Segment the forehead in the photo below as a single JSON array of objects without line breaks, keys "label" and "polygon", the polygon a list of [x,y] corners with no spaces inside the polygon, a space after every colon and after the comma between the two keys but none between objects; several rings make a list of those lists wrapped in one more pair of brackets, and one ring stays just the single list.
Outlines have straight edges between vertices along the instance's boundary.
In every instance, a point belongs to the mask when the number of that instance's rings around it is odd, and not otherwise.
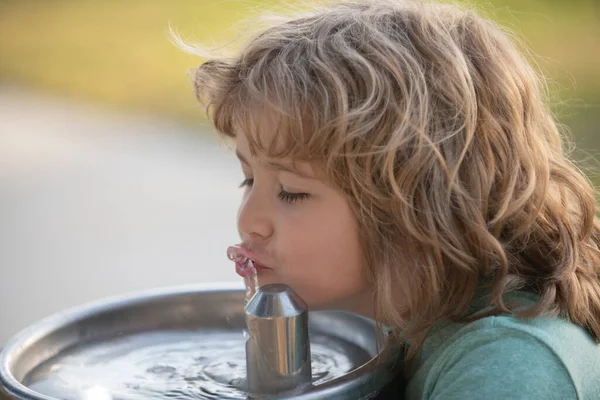
[{"label": "forehead", "polygon": [[[235,151],[236,155],[241,162],[248,165],[255,164],[259,164],[263,167],[275,171],[281,171],[295,174],[301,177],[311,179],[318,178],[318,176],[314,165],[306,161],[297,160],[290,156],[277,158],[271,158],[259,150],[253,153],[250,151],[247,138],[243,135],[235,137]],[[251,157],[252,161],[248,161]]]},{"label": "forehead", "polygon": [[272,158],[292,158],[296,160],[311,161],[314,157],[309,147],[314,130],[309,125],[309,120],[299,114],[290,114],[278,109],[274,106],[256,105],[252,105],[242,108],[232,122],[234,140],[242,146],[246,146],[252,156],[259,154]]},{"label": "forehead", "polygon": [[281,128],[281,124],[280,119],[271,113],[246,111],[248,115],[237,120],[234,128],[235,134],[234,135],[236,146],[248,149],[254,156],[259,153],[268,153],[269,149],[279,149],[285,146],[285,141],[282,137],[285,133]]},{"label": "forehead", "polygon": [[294,114],[283,112],[274,106],[255,105],[239,110],[237,116],[232,123],[234,144],[237,150],[247,157],[255,158],[272,164],[277,163],[292,167],[306,175],[328,181],[324,168],[327,149],[322,145],[326,140],[312,125],[313,120],[304,114]]}]

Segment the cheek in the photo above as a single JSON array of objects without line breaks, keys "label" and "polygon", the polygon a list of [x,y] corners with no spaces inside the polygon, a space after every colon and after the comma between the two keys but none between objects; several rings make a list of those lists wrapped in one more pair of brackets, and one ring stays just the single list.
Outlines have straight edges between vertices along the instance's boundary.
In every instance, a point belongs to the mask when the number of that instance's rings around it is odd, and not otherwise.
[{"label": "cheek", "polygon": [[276,273],[281,280],[296,290],[310,305],[314,306],[341,300],[363,290],[366,284],[362,274],[363,260],[356,225],[352,216],[348,210],[338,208],[334,211],[330,210],[301,218],[288,224],[289,229],[285,231],[278,230],[277,248],[280,252],[282,264]]}]

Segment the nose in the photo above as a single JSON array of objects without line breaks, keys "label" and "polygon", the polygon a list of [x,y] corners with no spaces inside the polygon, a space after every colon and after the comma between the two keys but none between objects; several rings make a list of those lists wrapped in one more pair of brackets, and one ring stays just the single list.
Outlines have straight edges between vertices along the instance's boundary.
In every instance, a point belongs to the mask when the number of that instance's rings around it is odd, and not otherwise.
[{"label": "nose", "polygon": [[250,188],[243,198],[238,212],[237,221],[239,235],[243,240],[250,239],[258,240],[267,238],[271,236],[273,228],[270,212],[272,205],[254,188]]}]

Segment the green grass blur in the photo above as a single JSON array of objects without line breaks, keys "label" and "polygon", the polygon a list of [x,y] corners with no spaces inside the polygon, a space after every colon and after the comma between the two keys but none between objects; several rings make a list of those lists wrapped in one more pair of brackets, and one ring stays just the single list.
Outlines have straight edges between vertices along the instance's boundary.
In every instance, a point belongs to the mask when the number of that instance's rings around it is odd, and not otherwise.
[{"label": "green grass blur", "polygon": [[[187,39],[210,44],[222,44],[234,38],[237,31],[236,22],[264,9],[284,4],[276,0],[146,0],[0,0],[0,83],[12,83],[93,101],[115,108],[137,109],[198,122],[203,116],[203,111],[195,103],[187,71],[200,63],[200,58],[184,53],[169,41],[168,28],[170,24]],[[536,55],[535,62],[551,79],[550,83],[557,102],[556,110],[561,119],[580,132],[578,137],[592,138],[589,145],[599,145],[591,131],[600,123],[595,115],[600,113],[600,9],[593,0],[495,0],[485,3],[476,0],[472,2],[523,38]]]},{"label": "green grass blur", "polygon": [[60,0],[2,0],[0,5],[0,83],[8,82],[93,101],[117,108],[133,108],[184,118],[198,118],[201,110],[196,109],[187,70],[199,64],[199,59],[176,48],[169,40],[168,28],[170,24],[183,33],[198,40],[225,37],[230,26],[242,15],[247,4],[232,2],[186,1]]}]

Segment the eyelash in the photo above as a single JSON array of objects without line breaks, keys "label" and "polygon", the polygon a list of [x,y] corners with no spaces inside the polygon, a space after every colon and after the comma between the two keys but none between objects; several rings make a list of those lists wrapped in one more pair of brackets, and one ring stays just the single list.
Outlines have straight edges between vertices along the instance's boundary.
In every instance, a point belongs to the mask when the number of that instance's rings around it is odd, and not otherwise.
[{"label": "eyelash", "polygon": [[[305,200],[309,197],[309,193],[292,193],[281,190],[278,196],[282,201],[292,204]],[[253,178],[247,178],[242,181],[239,187],[242,188],[250,186],[253,184]]]}]

